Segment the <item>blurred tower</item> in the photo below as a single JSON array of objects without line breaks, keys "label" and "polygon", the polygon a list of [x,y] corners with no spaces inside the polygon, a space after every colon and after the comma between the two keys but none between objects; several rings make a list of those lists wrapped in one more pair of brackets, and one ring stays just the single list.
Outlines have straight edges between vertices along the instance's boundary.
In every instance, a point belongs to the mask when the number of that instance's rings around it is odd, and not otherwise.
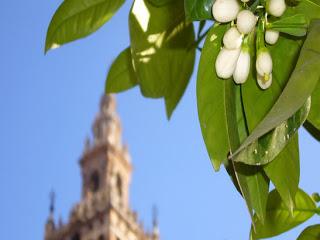
[{"label": "blurred tower", "polygon": [[159,231],[155,220],[152,232],[146,232],[138,222],[136,213],[132,211],[129,205],[129,190],[132,168],[129,154],[126,147],[122,144],[121,134],[122,134],[120,121],[116,111],[116,105],[115,98],[111,95],[104,95],[101,99],[100,106],[100,110],[92,126],[93,134],[93,139],[92,144],[89,138],[86,139],[83,155],[80,160],[82,179],[82,198],[79,203],[74,206],[70,214],[69,220],[65,225],[59,220],[59,224],[55,224],[53,215],[54,209],[54,194],[51,200],[50,214],[47,221],[45,229],[45,240],[159,240]]}]

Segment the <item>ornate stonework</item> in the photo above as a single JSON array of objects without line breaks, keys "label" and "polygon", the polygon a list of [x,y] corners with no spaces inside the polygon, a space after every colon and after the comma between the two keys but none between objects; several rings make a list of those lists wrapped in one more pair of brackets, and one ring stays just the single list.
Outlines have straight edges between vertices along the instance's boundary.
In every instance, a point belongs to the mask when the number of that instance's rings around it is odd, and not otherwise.
[{"label": "ornate stonework", "polygon": [[60,219],[56,225],[53,215],[54,209],[54,194],[51,198],[50,214],[45,227],[45,240],[159,240],[159,232],[156,219],[154,219],[153,228],[151,232],[146,232],[138,221],[136,212],[132,211],[129,205],[129,189],[130,185],[132,168],[129,154],[121,139],[121,126],[119,118],[116,112],[116,105],[115,98],[111,95],[104,95],[101,100],[100,106],[100,110],[93,124],[93,139],[92,144],[89,138],[86,139],[83,154],[80,160],[82,179],[82,200],[74,206],[70,213],[68,223],[64,224]]}]

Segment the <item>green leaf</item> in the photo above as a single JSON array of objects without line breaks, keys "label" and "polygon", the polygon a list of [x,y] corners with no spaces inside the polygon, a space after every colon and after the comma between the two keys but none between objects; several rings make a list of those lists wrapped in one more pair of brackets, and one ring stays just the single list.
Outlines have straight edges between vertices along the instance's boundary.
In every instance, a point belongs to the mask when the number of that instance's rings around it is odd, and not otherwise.
[{"label": "green leaf", "polygon": [[265,238],[269,238],[280,234],[289,230],[311,218],[314,214],[318,212],[317,208],[314,202],[309,195],[299,189],[296,194],[295,199],[296,205],[292,213],[287,209],[281,198],[279,194],[276,190],[271,191],[268,198],[267,207],[267,213],[266,218],[264,224],[255,216],[255,231],[252,231],[253,238],[256,239]]},{"label": "green leaf", "polygon": [[315,88],[315,89],[312,94],[311,101],[311,107],[310,112],[307,119],[309,123],[311,123],[314,127],[320,131],[320,81],[318,81],[318,83]]},{"label": "green leaf", "polygon": [[292,213],[295,205],[294,201],[296,193],[298,189],[299,180],[300,174],[299,151],[298,138],[298,133],[297,132],[287,145],[277,157],[270,163],[264,166],[264,170],[266,174],[270,179],[273,183],[276,189],[281,197],[283,202],[286,206]]},{"label": "green leaf", "polygon": [[214,1],[212,0],[185,0],[185,7],[186,17],[188,20],[195,21],[211,19],[212,20],[213,19],[212,14],[212,6]]},{"label": "green leaf", "polygon": [[268,23],[267,25],[267,29],[272,29],[281,32],[289,34],[295,36],[304,36],[307,32],[308,23],[307,19],[304,14],[297,14],[295,15],[286,17],[282,17],[282,18],[276,21]]},{"label": "green leaf", "polygon": [[57,48],[66,43],[85,37],[99,29],[104,24],[108,21],[121,6],[124,2],[124,0],[64,0],[55,13],[48,28],[45,46],[45,52],[51,49]]},{"label": "green leaf", "polygon": [[311,102],[309,98],[303,107],[296,113],[286,121],[282,123],[273,130],[254,141],[233,158],[235,162],[243,162],[250,165],[261,165],[266,164],[274,160],[274,159],[285,147],[291,140],[291,137],[294,136],[300,126],[303,124],[307,117],[310,109]]},{"label": "green leaf", "polygon": [[183,94],[186,88],[193,70],[195,58],[195,48],[192,46],[195,40],[193,24],[185,21],[183,1],[175,1],[171,4],[160,7],[156,7],[145,0],[135,0],[130,12],[129,21],[132,56],[135,70],[142,94],[147,97],[156,98],[165,98],[168,117],[170,117],[173,111]]},{"label": "green leaf", "polygon": [[[319,79],[320,73],[319,64],[320,66],[320,46],[318,42],[320,35],[320,20],[316,20],[311,23],[309,32],[300,53],[297,65],[283,91],[272,108],[250,135],[242,144],[235,154],[237,154],[256,140],[292,116],[306,101],[313,91]],[[259,99],[255,99],[253,102],[251,99],[251,107],[248,101],[246,108],[246,114],[248,108],[258,110],[258,106],[263,106]],[[264,92],[259,92],[262,97],[268,90]],[[260,105],[256,104],[260,102]],[[286,54],[283,56],[287,57]]]},{"label": "green leaf", "polygon": [[225,110],[226,102],[225,104],[224,80],[219,79],[215,72],[214,65],[216,59],[221,47],[221,43],[223,35],[227,29],[227,25],[223,25],[215,24],[210,30],[207,35],[201,54],[198,71],[197,80],[197,98],[198,114],[203,137],[207,148],[208,153],[215,170],[218,171],[222,163],[226,161],[230,148],[227,124],[227,118]]},{"label": "green leaf", "polygon": [[137,85],[137,82],[134,70],[133,68],[131,55],[130,48],[127,48],[123,51],[122,51],[112,64],[108,74],[107,76],[106,85],[106,93],[116,93],[124,91],[129,89]]},{"label": "green leaf", "polygon": [[319,240],[320,238],[320,224],[318,224],[310,226],[303,230],[303,231],[299,236],[297,239],[298,240]]}]

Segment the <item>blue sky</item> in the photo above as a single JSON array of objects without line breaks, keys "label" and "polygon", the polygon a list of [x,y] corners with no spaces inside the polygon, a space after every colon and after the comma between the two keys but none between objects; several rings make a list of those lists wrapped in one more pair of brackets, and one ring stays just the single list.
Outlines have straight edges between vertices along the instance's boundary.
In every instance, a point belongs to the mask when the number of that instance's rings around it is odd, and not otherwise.
[{"label": "blue sky", "polygon": [[[0,18],[0,109],[1,113],[0,124],[1,167],[0,172],[0,224],[1,238],[8,240],[35,240],[43,238],[43,228],[48,212],[48,194],[53,187],[57,195],[55,216],[61,216],[66,221],[70,209],[74,203],[80,199],[80,188],[81,182],[78,161],[82,151],[85,136],[91,132],[91,124],[98,109],[98,103],[103,90],[107,69],[119,52],[129,45],[127,22],[128,11],[132,1],[127,2],[109,23],[92,36],[51,52],[45,57],[43,52],[46,29],[53,13],[60,3],[60,0],[43,1],[29,0],[31,1],[6,1],[1,3]],[[215,173],[211,167],[201,135],[197,115],[194,75],[183,99],[169,123],[166,119],[163,101],[144,99],[137,88],[118,95],[118,110],[121,117],[124,131],[124,141],[128,143],[134,166],[133,179],[131,189],[131,204],[145,223],[146,228],[151,228],[151,209],[155,203],[159,209],[161,239],[170,240],[237,240],[248,239],[249,219],[244,203],[232,185],[225,171]],[[320,191],[319,180],[319,144],[303,131],[300,131],[301,175],[301,186],[309,193]],[[295,239],[302,227],[275,239]],[[319,218],[315,217],[308,224],[319,222]]]}]

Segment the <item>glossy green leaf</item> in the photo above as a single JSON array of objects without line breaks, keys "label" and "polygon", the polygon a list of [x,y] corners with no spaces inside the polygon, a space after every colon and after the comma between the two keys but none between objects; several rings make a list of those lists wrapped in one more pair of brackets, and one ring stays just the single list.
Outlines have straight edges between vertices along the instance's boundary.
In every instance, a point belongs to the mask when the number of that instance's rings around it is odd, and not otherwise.
[{"label": "glossy green leaf", "polygon": [[185,7],[186,17],[188,20],[195,21],[211,19],[212,20],[213,19],[212,14],[212,6],[214,1],[212,0],[185,0]]},{"label": "glossy green leaf", "polygon": [[[274,105],[268,113],[250,135],[242,144],[235,154],[237,154],[257,139],[276,127],[294,114],[306,101],[313,91],[319,79],[320,73],[319,64],[320,66],[320,46],[318,42],[320,35],[320,20],[316,20],[311,23],[308,35],[301,50],[298,62],[286,86]],[[247,114],[247,108],[258,109],[257,101],[258,103],[260,99],[255,99],[254,104],[251,100],[251,106],[247,105],[245,109]],[[261,97],[265,92],[260,92]],[[282,55],[287,58],[287,54]]]},{"label": "glossy green leaf", "polygon": [[147,97],[156,98],[165,98],[168,118],[172,113],[173,109],[176,107],[186,88],[193,70],[195,58],[195,49],[193,46],[195,39],[193,25],[185,21],[183,0],[176,1],[169,5],[165,5],[161,7],[156,7],[145,0],[135,0],[130,12],[129,21],[131,44],[132,56],[135,70],[142,94]]},{"label": "glossy green leaf", "polygon": [[311,104],[310,97],[303,107],[296,113],[294,115],[271,131],[254,141],[234,157],[234,161],[239,162],[243,162],[250,165],[261,165],[266,164],[274,160],[275,158],[284,148],[290,141],[292,136],[294,136],[299,128],[305,121],[308,115],[310,108]]},{"label": "glossy green leaf", "polygon": [[84,37],[94,32],[98,29],[109,20],[120,7],[124,2],[124,0],[64,0],[55,13],[50,23],[47,33],[46,41],[45,46],[45,52],[49,51],[48,50],[56,48],[64,44]]},{"label": "glossy green leaf", "polygon": [[304,222],[313,216],[318,210],[314,202],[311,197],[301,190],[298,190],[295,197],[295,201],[296,205],[292,214],[288,209],[283,202],[279,194],[275,189],[269,195],[267,205],[267,213],[266,218],[264,224],[255,216],[255,233],[253,230],[252,233],[254,239],[269,238],[280,234],[287,231]]},{"label": "glossy green leaf", "polygon": [[218,78],[214,68],[214,64],[221,47],[221,43],[224,32],[227,30],[227,25],[223,25],[215,24],[210,30],[207,35],[201,54],[198,71],[197,80],[197,100],[198,114],[203,137],[207,148],[208,153],[215,170],[219,170],[221,164],[226,161],[230,148],[227,125],[227,119],[225,111],[224,81]]},{"label": "glossy green leaf", "polygon": [[281,197],[283,202],[287,208],[291,211],[293,211],[295,205],[294,201],[296,193],[298,189],[300,174],[299,149],[298,138],[298,134],[297,132],[287,145],[277,157],[270,163],[264,166],[264,170],[266,174],[270,179],[273,183],[276,189]]},{"label": "glossy green leaf", "polygon": [[107,76],[106,85],[106,93],[116,93],[124,91],[129,89],[137,85],[137,82],[134,70],[133,68],[131,55],[130,48],[126,48],[115,60],[112,64],[108,74]]},{"label": "glossy green leaf", "polygon": [[298,240],[319,240],[320,238],[320,224],[318,224],[310,226],[303,230],[303,231],[299,236],[297,239]]}]

